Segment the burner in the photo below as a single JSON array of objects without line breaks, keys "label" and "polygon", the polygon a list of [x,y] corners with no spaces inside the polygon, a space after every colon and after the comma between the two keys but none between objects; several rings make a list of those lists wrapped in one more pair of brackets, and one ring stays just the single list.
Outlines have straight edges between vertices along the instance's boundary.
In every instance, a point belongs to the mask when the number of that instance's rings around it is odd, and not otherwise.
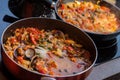
[{"label": "burner", "polygon": [[120,7],[120,0],[116,0],[116,6]]},{"label": "burner", "polygon": [[116,38],[108,41],[106,41],[96,42],[96,44],[98,51],[98,56],[97,63],[103,62],[111,59],[114,57],[117,51],[117,39]]},{"label": "burner", "polygon": [[112,45],[117,43],[117,39],[116,38],[114,39],[104,41],[100,40],[102,41],[96,41],[94,40],[95,43],[98,48],[102,48],[107,47],[113,46]]}]

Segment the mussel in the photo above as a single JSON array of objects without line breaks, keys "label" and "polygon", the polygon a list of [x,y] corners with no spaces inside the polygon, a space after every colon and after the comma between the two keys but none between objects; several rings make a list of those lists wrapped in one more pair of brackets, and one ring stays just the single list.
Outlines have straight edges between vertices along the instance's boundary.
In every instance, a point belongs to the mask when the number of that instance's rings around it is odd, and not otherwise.
[{"label": "mussel", "polygon": [[14,58],[17,58],[19,56],[24,56],[25,51],[23,49],[20,45],[19,47],[17,47],[14,51],[14,55],[13,53]]},{"label": "mussel", "polygon": [[40,58],[38,56],[34,56],[31,60],[31,66],[34,70],[37,62],[37,60]]},{"label": "mussel", "polygon": [[54,35],[60,38],[65,39],[65,35],[62,31],[56,30],[54,33]]}]

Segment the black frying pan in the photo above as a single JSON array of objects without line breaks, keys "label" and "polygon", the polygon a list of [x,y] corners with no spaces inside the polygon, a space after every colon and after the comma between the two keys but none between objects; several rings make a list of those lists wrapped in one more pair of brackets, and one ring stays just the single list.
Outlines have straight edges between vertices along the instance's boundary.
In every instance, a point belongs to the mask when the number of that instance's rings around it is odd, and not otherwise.
[{"label": "black frying pan", "polygon": [[[103,61],[111,59],[114,55],[112,55],[116,53],[114,48],[112,48],[116,46],[114,45],[117,45],[117,40],[116,42],[117,38],[117,37],[120,33],[120,29],[119,28],[116,32],[109,34],[100,34],[92,32],[86,31],[82,29],[82,30],[88,34],[94,41],[96,45],[98,50],[98,55],[99,53],[97,62],[101,62]],[[73,0],[57,0],[57,2],[55,3],[52,2],[52,0],[43,0],[47,2],[45,3],[52,4],[52,8],[56,11],[56,14],[59,19],[65,21],[61,18],[63,17],[60,17],[58,13],[58,9],[61,5],[63,3],[67,3],[71,1],[75,1]],[[109,8],[110,8],[112,12],[116,15],[119,20],[120,18],[120,9],[116,6],[104,0],[100,0],[102,1],[98,4],[101,5],[105,6]],[[97,0],[84,0],[87,1],[92,1],[93,3],[97,3]],[[83,0],[77,0],[80,1],[85,1]],[[108,59],[108,55],[110,58]],[[118,3],[117,1],[116,5]]]},{"label": "black frying pan", "polygon": [[[120,33],[120,28],[119,30],[113,33],[107,34],[101,34],[87,31],[84,32],[86,32],[91,36],[93,40],[97,42],[100,41],[106,41],[115,39]],[[58,11],[59,6],[60,7],[62,3],[67,3],[72,1],[76,1],[74,0],[57,0],[57,2],[55,3],[51,0],[43,0],[50,5],[51,3],[51,7],[54,8],[59,19],[63,20],[61,16],[59,16]],[[120,20],[120,9],[116,6],[106,1],[102,0],[101,0],[99,4],[100,5],[106,6],[106,7],[110,8],[110,9]],[[86,1],[90,1],[94,3],[97,3],[98,0],[84,0]],[[83,0],[77,0],[80,1],[85,1]]]},{"label": "black frying pan", "polygon": [[8,0],[8,7],[11,12],[12,13],[16,16],[14,17],[6,14],[3,18],[4,21],[9,22],[11,23],[20,19],[26,18],[29,17],[43,17],[52,18],[52,19],[57,17],[53,15],[55,15],[55,11],[52,9],[51,8],[49,4],[48,4],[43,0],[44,1],[40,0]]},{"label": "black frying pan", "polygon": [[[101,52],[101,50],[103,50],[104,47],[109,47],[114,44],[111,42],[115,41],[116,37],[120,34],[120,25],[119,28],[116,32],[108,34],[100,34],[92,32],[86,31],[82,29],[82,30],[88,34],[94,41],[97,46],[98,49],[100,49],[100,51],[97,52]],[[51,3],[51,6],[55,11],[58,18],[59,19],[64,21],[60,15],[58,13],[58,9],[61,5],[63,3],[67,3],[75,0],[57,0],[57,2],[56,3],[51,0],[44,0],[46,3],[50,5]],[[116,6],[106,1],[102,0],[101,0],[99,4],[100,5],[106,6],[106,7],[110,8],[111,11],[116,15],[119,20],[120,18],[120,9]],[[97,0],[84,0],[87,1],[92,1],[93,3],[97,3]],[[83,0],[77,0],[80,1],[85,1]]]}]

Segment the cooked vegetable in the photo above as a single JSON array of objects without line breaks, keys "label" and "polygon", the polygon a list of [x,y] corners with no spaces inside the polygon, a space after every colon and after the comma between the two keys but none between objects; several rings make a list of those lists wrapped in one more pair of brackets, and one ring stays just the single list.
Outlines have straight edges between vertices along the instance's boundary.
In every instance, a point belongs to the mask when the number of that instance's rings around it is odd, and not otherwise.
[{"label": "cooked vegetable", "polygon": [[[61,5],[58,9],[58,13],[61,18],[63,18],[63,20],[78,27],[84,29],[82,30],[98,33],[105,34],[112,33],[118,30],[119,25],[120,27],[120,22],[119,20],[114,13],[112,13],[110,9],[108,7],[104,6],[100,6],[99,4],[95,4],[91,2],[81,1],[82,2],[76,1],[72,1],[74,2],[70,2],[62,4]],[[64,5],[64,9],[63,7]]]},{"label": "cooked vegetable", "polygon": [[[5,49],[9,56],[13,59],[19,64],[27,69],[39,72],[43,74],[56,75],[60,76],[61,75],[68,75],[73,73],[76,72],[76,73],[84,70],[90,66],[90,64],[91,64],[89,51],[85,50],[82,45],[69,38],[69,35],[65,34],[61,31],[57,30],[49,30],[45,31],[44,29],[42,30],[40,30],[36,28],[29,27],[27,28],[19,28],[14,31],[13,30],[13,35],[10,36],[4,44]],[[17,43],[13,43],[14,40]],[[82,64],[79,63],[84,63],[84,65]],[[20,38],[17,37],[19,36]]]}]

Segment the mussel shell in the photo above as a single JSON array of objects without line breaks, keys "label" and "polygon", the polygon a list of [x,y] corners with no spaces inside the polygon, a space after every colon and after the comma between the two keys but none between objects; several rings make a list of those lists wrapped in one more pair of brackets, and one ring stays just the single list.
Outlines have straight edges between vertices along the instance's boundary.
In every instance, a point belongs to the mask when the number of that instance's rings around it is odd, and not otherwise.
[{"label": "mussel shell", "polygon": [[60,36],[58,37],[61,38],[65,39],[65,35],[62,31],[58,30],[56,30],[55,33],[56,36]]},{"label": "mussel shell", "polygon": [[24,54],[24,49],[23,51],[22,46],[20,46],[15,49],[13,54],[14,58],[17,58],[19,56],[23,56]]},{"label": "mussel shell", "polygon": [[39,57],[38,56],[34,56],[33,58],[32,56],[31,62],[31,66],[34,70],[35,69],[35,65],[37,61],[36,61]]}]

